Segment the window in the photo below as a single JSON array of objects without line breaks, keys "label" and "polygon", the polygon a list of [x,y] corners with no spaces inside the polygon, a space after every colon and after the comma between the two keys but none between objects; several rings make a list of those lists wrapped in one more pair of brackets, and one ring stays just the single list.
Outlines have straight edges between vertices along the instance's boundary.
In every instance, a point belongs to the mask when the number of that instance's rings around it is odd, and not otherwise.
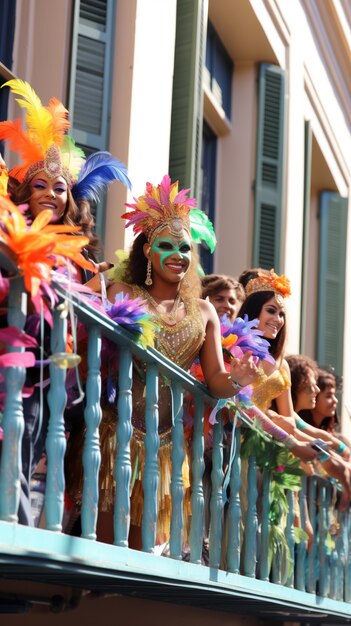
[{"label": "window", "polygon": [[[113,75],[113,45],[114,39],[115,5],[114,0],[76,0],[75,6],[72,41],[72,57],[70,74],[69,97],[69,107],[72,117],[72,134],[78,145],[81,146],[87,156],[96,150],[107,150],[109,142],[109,125],[111,102],[111,87]],[[100,202],[96,208],[96,231],[101,235],[104,230],[104,203]]]},{"label": "window", "polygon": [[[214,225],[215,215],[215,197],[216,175],[217,140],[216,136],[204,121],[203,130],[202,155],[202,166],[201,170],[202,176],[202,184],[201,203],[199,207],[204,211]],[[213,273],[213,256],[204,243],[200,248],[200,261],[205,274]]]},{"label": "window", "polygon": [[205,76],[204,77],[205,83],[218,103],[223,109],[228,119],[231,119],[231,91],[233,67],[233,63],[219,37],[211,23],[208,23],[206,50]]}]

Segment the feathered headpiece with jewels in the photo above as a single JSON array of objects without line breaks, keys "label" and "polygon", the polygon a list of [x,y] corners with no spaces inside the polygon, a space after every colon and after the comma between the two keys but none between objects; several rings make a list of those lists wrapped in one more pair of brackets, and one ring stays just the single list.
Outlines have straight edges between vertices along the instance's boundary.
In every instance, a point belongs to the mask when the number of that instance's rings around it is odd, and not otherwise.
[{"label": "feathered headpiece with jewels", "polygon": [[23,129],[21,119],[5,121],[0,123],[0,140],[4,140],[9,142],[10,149],[19,153],[21,157],[22,164],[12,169],[9,174],[21,182],[30,180],[38,173],[42,171],[51,179],[62,175],[71,189],[74,199],[84,199],[96,201],[99,191],[103,191],[109,182],[118,180],[130,188],[131,186],[125,165],[113,157],[107,152],[97,152],[85,159],[85,154],[66,133],[70,125],[68,118],[68,111],[58,99],[51,98],[48,105],[44,106],[32,87],[25,81],[16,79],[6,82],[3,86],[8,86],[12,92],[21,96],[16,99],[21,108],[26,109],[26,119],[27,129]]},{"label": "feathered headpiece with jewels", "polygon": [[277,275],[272,268],[269,273],[258,272],[257,277],[250,279],[245,288],[246,297],[256,292],[271,291],[278,295],[282,296],[284,298],[291,295],[290,282],[288,278],[284,275]]},{"label": "feathered headpiece with jewels", "polygon": [[188,231],[194,242],[205,241],[212,253],[215,249],[216,243],[216,238],[212,224],[204,212],[195,208],[197,199],[188,197],[189,189],[178,190],[178,180],[172,184],[169,176],[165,175],[159,185],[155,186],[147,182],[145,194],[133,199],[136,203],[125,205],[133,210],[123,214],[122,218],[128,220],[126,227],[133,226],[134,235],[144,232],[149,241],[153,240],[158,231],[167,226],[173,236],[179,236],[183,228]]}]

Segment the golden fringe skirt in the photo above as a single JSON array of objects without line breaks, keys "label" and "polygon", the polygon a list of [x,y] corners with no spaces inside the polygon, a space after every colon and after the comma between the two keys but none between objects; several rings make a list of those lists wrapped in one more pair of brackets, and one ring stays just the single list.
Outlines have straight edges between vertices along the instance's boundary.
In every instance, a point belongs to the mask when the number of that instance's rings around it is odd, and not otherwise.
[{"label": "golden fringe skirt", "polygon": [[[171,502],[171,483],[172,467],[171,454],[172,448],[171,427],[159,433],[160,443],[158,453],[158,465],[157,522],[156,543],[160,544],[169,540],[172,509]],[[109,511],[113,510],[116,488],[114,476],[114,467],[117,449],[116,426],[116,413],[104,408],[100,431],[100,437],[101,455],[99,511]],[[146,433],[141,429],[133,425],[133,433],[130,443],[130,456],[132,477],[130,487],[130,508],[131,524],[140,527],[142,523],[144,498],[143,481],[145,462],[145,452],[144,441]],[[191,513],[190,464],[190,452],[188,442],[184,439],[184,459],[182,469],[182,476],[184,488],[183,513],[183,542],[187,543]]]}]

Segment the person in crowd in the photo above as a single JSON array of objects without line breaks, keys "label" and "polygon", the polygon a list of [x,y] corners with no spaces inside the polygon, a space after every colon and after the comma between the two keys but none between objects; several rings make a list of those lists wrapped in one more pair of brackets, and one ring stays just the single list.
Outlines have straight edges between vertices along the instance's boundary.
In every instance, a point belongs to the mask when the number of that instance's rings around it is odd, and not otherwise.
[{"label": "person in crowd", "polygon": [[[318,369],[316,362],[306,356],[300,355],[288,355],[287,360],[291,374],[291,392],[295,412],[299,415],[296,421],[297,426],[307,434],[327,442],[329,451],[334,451],[348,461],[350,460],[350,449],[338,436],[334,427],[323,428],[324,419],[329,424],[335,417],[336,413],[337,399],[335,395],[336,389],[335,377],[331,374]],[[319,387],[320,383],[324,390]]]},{"label": "person in crowd", "polygon": [[338,402],[337,391],[342,391],[342,382],[330,370],[318,368],[317,373],[317,383],[320,390],[316,398],[316,403],[314,408],[302,411],[298,411],[300,415],[307,423],[322,429],[334,435],[342,442],[342,456],[347,459],[350,459],[351,440],[348,436],[340,432],[340,427],[337,409]]},{"label": "person in crowd", "polygon": [[[261,382],[254,386],[251,400],[262,412],[268,414],[273,421],[289,433],[298,441],[300,446],[309,450],[315,448],[314,439],[297,426],[291,394],[291,382],[289,365],[284,357],[284,348],[286,332],[286,315],[284,297],[290,294],[290,288],[285,276],[276,276],[273,270],[269,271],[255,268],[243,272],[238,279],[245,288],[246,298],[239,312],[239,316],[248,315],[249,319],[259,318],[259,330],[263,331],[263,336],[270,341],[271,345],[270,351],[275,360],[274,366],[265,361],[260,365],[264,371]],[[341,506],[346,508],[351,498],[350,469],[345,463],[328,456],[324,461],[324,466],[329,473],[342,483],[344,498]],[[305,455],[300,453],[296,454],[304,461],[312,460],[314,456]],[[274,409],[271,408],[274,399]]]},{"label": "person in crowd", "polygon": [[[199,354],[206,382],[211,393],[217,397],[232,397],[243,385],[250,384],[256,377],[259,370],[248,352],[242,360],[232,359],[230,373],[224,367],[221,344],[219,320],[215,310],[209,303],[201,299],[201,285],[197,269],[198,259],[193,245],[204,235],[212,251],[216,242],[212,225],[206,221],[206,235],[202,224],[206,217],[195,206],[195,199],[187,197],[187,190],[178,190],[178,182],[172,183],[167,174],[157,186],[147,183],[145,194],[138,197],[133,204],[127,205],[131,210],[123,216],[136,235],[126,266],[123,281],[108,286],[107,295],[112,304],[120,292],[133,298],[141,297],[157,326],[155,346],[160,352],[185,370],[189,369],[195,357]],[[171,433],[172,423],[170,390],[166,381],[161,380],[159,386],[159,428],[160,440],[159,463],[159,489],[157,543],[163,543],[169,539],[170,525],[170,475]],[[132,421],[134,428],[131,444],[132,466],[143,467],[145,427],[144,415],[145,409],[145,381],[141,368],[135,367],[133,379],[133,412]],[[140,548],[136,535],[140,535],[143,493],[141,480],[136,479],[131,497],[131,525],[130,544]],[[109,430],[113,439],[117,417],[114,410],[109,411],[104,407],[100,440],[104,440],[104,430]],[[113,486],[112,476],[102,476],[102,484]],[[185,478],[186,498],[190,495],[189,480]],[[196,226],[200,221],[202,225],[198,235]],[[183,478],[189,471],[183,467]],[[110,493],[106,501],[114,501]],[[100,498],[104,503],[104,493]],[[187,519],[183,523],[186,530]],[[108,443],[107,450],[112,448]]]},{"label": "person in crowd", "polygon": [[[60,229],[60,225],[76,226],[76,235],[88,237],[88,243],[82,253],[87,262],[74,264],[74,275],[69,274],[70,281],[84,283],[91,279],[97,270],[102,271],[108,266],[105,261],[98,263],[99,244],[94,231],[94,219],[92,210],[107,185],[117,180],[130,187],[130,183],[125,166],[107,152],[95,152],[86,159],[84,153],[66,133],[69,127],[68,112],[59,100],[52,98],[47,106],[43,105],[35,92],[28,83],[16,79],[5,83],[18,98],[19,105],[26,110],[27,129],[23,128],[21,120],[0,122],[0,140],[8,142],[10,148],[19,153],[21,163],[8,172],[4,158],[0,158],[0,174],[7,177],[7,191],[14,204],[27,206],[25,214],[29,223],[45,210],[52,211],[51,223]],[[34,391],[30,397],[24,398],[23,403],[25,426],[22,442],[22,487],[19,519],[21,523],[33,525],[29,503],[30,495],[30,480],[44,450],[49,414],[46,397],[47,386],[43,395],[42,420],[40,420],[40,390],[39,369],[32,368],[27,371],[26,386],[34,386]],[[29,332],[39,327],[31,314],[26,322]],[[72,420],[72,411],[66,413],[67,423]],[[82,405],[79,411],[82,420]],[[77,407],[73,412],[77,415]]]},{"label": "person in crowd", "polygon": [[245,297],[244,291],[240,283],[232,277],[222,274],[210,274],[202,277],[201,281],[202,289],[202,293],[201,297],[205,300],[207,299],[212,303],[216,310],[219,318],[226,315],[230,321],[233,322],[240,306]]}]

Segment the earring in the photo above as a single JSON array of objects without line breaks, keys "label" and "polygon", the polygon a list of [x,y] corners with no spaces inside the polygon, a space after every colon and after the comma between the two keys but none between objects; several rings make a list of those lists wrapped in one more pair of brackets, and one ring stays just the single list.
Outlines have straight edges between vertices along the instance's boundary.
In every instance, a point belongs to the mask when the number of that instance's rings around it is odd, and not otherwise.
[{"label": "earring", "polygon": [[145,285],[149,286],[152,285],[151,269],[151,261],[152,260],[148,259],[147,264],[147,270],[146,274]]}]

